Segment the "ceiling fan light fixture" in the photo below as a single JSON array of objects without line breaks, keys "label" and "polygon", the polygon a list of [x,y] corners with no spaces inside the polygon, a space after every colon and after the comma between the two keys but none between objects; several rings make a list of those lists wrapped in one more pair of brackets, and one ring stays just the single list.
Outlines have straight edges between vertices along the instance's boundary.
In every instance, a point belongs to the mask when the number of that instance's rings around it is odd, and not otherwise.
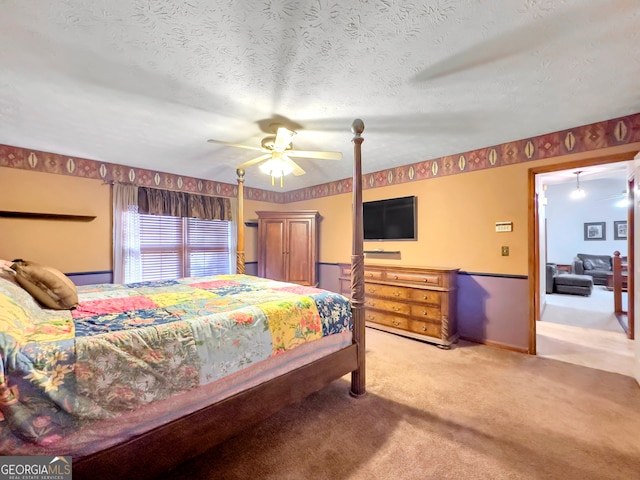
[{"label": "ceiling fan light fixture", "polygon": [[273,186],[275,183],[275,179],[280,177],[280,186],[283,187],[283,177],[293,172],[292,166],[285,162],[280,158],[274,155],[274,157],[261,164],[258,168],[264,173],[271,176],[272,184]]}]

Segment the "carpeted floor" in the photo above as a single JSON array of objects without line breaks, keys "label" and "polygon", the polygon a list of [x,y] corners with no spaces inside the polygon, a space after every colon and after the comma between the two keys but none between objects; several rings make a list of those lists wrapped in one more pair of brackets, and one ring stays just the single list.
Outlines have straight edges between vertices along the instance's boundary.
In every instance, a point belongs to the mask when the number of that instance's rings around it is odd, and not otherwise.
[{"label": "carpeted floor", "polygon": [[536,350],[538,356],[623,374],[633,377],[635,358],[635,348],[634,341],[628,339],[626,334],[613,311],[613,292],[608,290],[603,286],[595,286],[592,295],[588,297],[565,294],[549,294],[545,296],[546,304],[542,313],[541,321],[536,323]]},{"label": "carpeted floor", "polygon": [[[554,293],[545,295],[545,306],[542,317],[543,321],[576,326],[585,328],[624,332],[614,313],[614,307],[613,292],[608,290],[603,286],[595,285],[592,294],[588,297],[576,295]],[[623,293],[623,306],[626,306],[626,293]]]},{"label": "carpeted floor", "polygon": [[367,328],[367,396],[356,400],[348,395],[349,382],[346,377],[171,472],[167,472],[166,480],[193,479],[296,479],[358,480],[381,479],[633,479],[640,478],[640,390],[634,378],[561,362],[463,342],[448,351],[420,342]]}]

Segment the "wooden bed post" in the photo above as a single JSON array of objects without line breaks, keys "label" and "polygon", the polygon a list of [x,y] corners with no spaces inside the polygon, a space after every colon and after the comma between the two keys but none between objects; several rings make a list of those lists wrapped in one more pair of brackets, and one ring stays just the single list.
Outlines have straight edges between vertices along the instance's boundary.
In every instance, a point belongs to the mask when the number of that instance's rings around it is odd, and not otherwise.
[{"label": "wooden bed post", "polygon": [[350,394],[355,397],[366,395],[365,382],[365,329],[364,306],[364,269],[363,236],[362,195],[362,180],[361,145],[364,140],[361,135],[364,130],[364,122],[360,119],[355,119],[352,124],[352,131],[355,135],[353,139],[354,147],[353,191],[353,233],[351,279],[351,291],[353,326],[353,340],[358,346],[358,367],[352,374]]},{"label": "wooden bed post", "polygon": [[244,220],[243,201],[244,193],[243,189],[245,172],[244,169],[236,169],[238,186],[237,199],[237,268],[236,270],[237,274],[245,274],[245,263],[244,240]]}]

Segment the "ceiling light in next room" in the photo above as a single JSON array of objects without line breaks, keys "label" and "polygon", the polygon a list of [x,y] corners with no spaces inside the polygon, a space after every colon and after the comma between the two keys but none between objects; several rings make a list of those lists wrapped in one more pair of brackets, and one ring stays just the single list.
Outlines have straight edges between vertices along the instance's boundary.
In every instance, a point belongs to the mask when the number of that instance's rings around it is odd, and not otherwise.
[{"label": "ceiling light in next room", "polygon": [[580,186],[579,177],[580,173],[583,173],[581,171],[577,171],[576,173],[575,171],[576,177],[576,189],[574,189],[571,193],[571,198],[574,199],[580,199],[585,197],[586,196],[586,192]]}]

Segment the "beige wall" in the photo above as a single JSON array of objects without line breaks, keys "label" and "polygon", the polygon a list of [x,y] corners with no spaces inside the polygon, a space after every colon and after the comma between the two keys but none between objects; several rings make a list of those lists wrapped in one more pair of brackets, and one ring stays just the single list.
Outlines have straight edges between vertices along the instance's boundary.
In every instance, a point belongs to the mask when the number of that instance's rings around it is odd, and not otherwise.
[{"label": "beige wall", "polygon": [[[400,251],[400,258],[387,259],[381,255],[368,255],[365,262],[382,264],[386,263],[421,266],[457,267],[469,271],[518,274],[526,274],[527,262],[527,225],[526,170],[519,165],[489,170],[367,190],[362,193],[364,201],[413,195],[417,196],[417,219],[418,241],[387,241],[365,242],[364,250],[383,249],[389,251]],[[351,214],[352,196],[347,194],[287,204],[286,209],[318,209],[322,217],[320,232],[320,261],[328,263],[350,262],[352,225]],[[498,234],[494,231],[496,221],[514,221],[514,232]],[[508,257],[501,257],[500,245],[508,245],[512,254]]]},{"label": "beige wall", "polygon": [[68,273],[111,270],[112,260],[112,248],[110,188],[99,180],[0,167],[0,210],[5,210],[26,212],[95,215],[95,219],[89,222],[33,219],[14,219],[0,218],[0,259],[10,260],[21,258],[49,265]]}]

